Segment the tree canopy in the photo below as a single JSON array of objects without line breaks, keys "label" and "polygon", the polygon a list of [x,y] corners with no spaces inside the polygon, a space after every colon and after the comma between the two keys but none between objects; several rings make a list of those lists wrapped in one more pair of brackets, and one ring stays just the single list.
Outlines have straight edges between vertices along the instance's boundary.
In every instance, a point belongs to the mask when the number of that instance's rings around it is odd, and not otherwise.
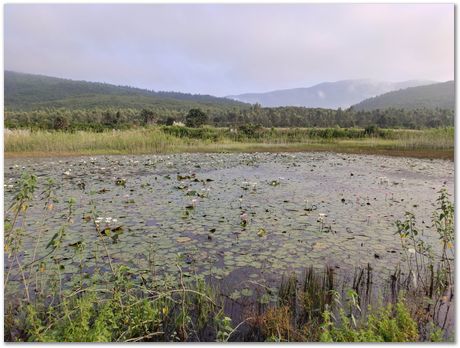
[{"label": "tree canopy", "polygon": [[191,109],[186,116],[185,121],[185,125],[188,127],[196,128],[201,126],[207,123],[208,121],[208,116],[206,113],[199,109]]}]

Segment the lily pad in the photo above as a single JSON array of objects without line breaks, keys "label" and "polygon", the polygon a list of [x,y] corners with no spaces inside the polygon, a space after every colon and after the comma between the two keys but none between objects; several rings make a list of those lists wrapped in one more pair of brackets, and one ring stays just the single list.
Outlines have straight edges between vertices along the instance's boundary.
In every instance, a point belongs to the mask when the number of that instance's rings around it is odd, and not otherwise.
[{"label": "lily pad", "polygon": [[192,241],[192,239],[188,237],[179,237],[175,240],[179,243],[187,243],[191,241]]},{"label": "lily pad", "polygon": [[269,303],[271,299],[270,295],[269,295],[266,293],[262,295],[258,300],[259,303],[263,304],[267,304]]},{"label": "lily pad", "polygon": [[241,295],[240,291],[236,290],[232,292],[233,293],[229,295],[229,298],[235,301],[239,299],[240,297],[241,299]]},{"label": "lily pad", "polygon": [[262,237],[266,235],[267,233],[265,229],[263,228],[259,228],[257,235],[260,237]]},{"label": "lily pad", "polygon": [[253,294],[253,290],[248,288],[245,288],[241,290],[241,295],[245,297],[251,297]]}]

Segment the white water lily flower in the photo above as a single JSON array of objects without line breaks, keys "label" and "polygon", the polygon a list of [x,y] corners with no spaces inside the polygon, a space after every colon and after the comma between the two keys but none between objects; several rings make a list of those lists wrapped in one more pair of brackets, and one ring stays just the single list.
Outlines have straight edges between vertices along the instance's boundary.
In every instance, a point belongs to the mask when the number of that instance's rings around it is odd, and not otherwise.
[{"label": "white water lily flower", "polygon": [[319,213],[318,216],[318,221],[320,222],[324,222],[326,216],[327,215],[323,213]]},{"label": "white water lily flower", "polygon": [[99,218],[96,218],[94,222],[95,222],[96,226],[99,226],[102,221],[103,218],[101,217],[97,217]]},{"label": "white water lily flower", "polygon": [[414,248],[409,248],[408,251],[410,254],[415,254],[416,252]]}]

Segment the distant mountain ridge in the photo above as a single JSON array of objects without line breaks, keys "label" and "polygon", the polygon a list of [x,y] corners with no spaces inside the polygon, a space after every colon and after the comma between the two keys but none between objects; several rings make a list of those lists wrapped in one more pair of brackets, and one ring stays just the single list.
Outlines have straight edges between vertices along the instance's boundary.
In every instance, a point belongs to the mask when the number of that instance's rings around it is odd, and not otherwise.
[{"label": "distant mountain ridge", "polygon": [[443,83],[438,83],[425,86],[412,87],[396,91],[389,92],[372,98],[367,99],[353,106],[354,110],[369,110],[393,108],[398,109],[405,109],[410,110],[423,108],[432,109],[436,108],[453,110],[455,107],[455,81],[448,81]]},{"label": "distant mountain ridge", "polygon": [[298,88],[279,90],[263,93],[248,93],[237,95],[230,95],[226,97],[239,101],[253,104],[258,103],[265,107],[291,106],[295,106],[317,108],[347,108],[366,99],[383,94],[390,91],[412,87],[432,84],[437,82],[424,80],[414,80],[399,82],[391,82],[366,79],[360,79],[356,80],[343,80],[335,82],[326,82],[305,88]]},{"label": "distant mountain ridge", "polygon": [[5,107],[11,109],[30,109],[50,107],[84,108],[103,107],[109,106],[118,107],[146,108],[150,106],[180,107],[187,108],[205,106],[230,108],[235,107],[244,107],[245,104],[231,99],[216,97],[208,95],[202,95],[173,92],[160,92],[125,86],[118,86],[104,83],[81,81],[9,71],[4,71],[4,81]]},{"label": "distant mountain ridge", "polygon": [[326,82],[307,88],[298,88],[261,93],[250,93],[237,96],[229,96],[225,98],[208,95],[191,94],[176,92],[160,92],[126,86],[118,86],[104,83],[81,81],[39,75],[4,71],[4,100],[6,110],[31,110],[49,108],[65,108],[69,109],[120,108],[138,109],[151,108],[159,111],[166,110],[187,111],[192,108],[202,108],[210,112],[218,112],[249,108],[251,104],[258,103],[265,107],[294,106],[331,109],[346,108],[353,105],[356,110],[371,110],[377,108],[399,108],[436,107],[453,109],[455,102],[454,92],[455,88],[453,81],[444,84],[431,81],[415,80],[394,83],[367,79]]}]

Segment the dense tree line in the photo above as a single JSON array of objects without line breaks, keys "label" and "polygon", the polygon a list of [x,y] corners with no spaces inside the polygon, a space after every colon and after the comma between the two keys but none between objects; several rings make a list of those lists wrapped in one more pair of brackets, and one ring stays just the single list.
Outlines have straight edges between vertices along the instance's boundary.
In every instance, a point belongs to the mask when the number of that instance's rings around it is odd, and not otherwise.
[{"label": "dense tree line", "polygon": [[[356,111],[351,108],[346,110],[294,107],[264,108],[257,104],[247,108],[221,109],[215,108],[186,110],[165,108],[161,107],[145,109],[125,108],[100,108],[75,110],[59,108],[49,108],[33,111],[5,111],[5,128],[12,128],[87,130],[122,129],[158,124],[170,125],[176,122],[182,122],[192,126],[198,126],[205,124],[223,127],[238,127],[249,124],[258,125],[265,127],[367,127],[374,125],[381,128],[428,128],[454,126],[454,111],[442,109],[420,109],[414,110],[392,109],[365,111]],[[195,122],[189,114],[196,115],[200,119]]]},{"label": "dense tree line", "polygon": [[248,123],[259,124],[265,127],[333,127],[337,126],[342,127],[366,127],[373,125],[383,128],[429,128],[449,126],[453,126],[454,120],[454,111],[442,109],[419,109],[415,110],[391,109],[364,111],[356,111],[351,108],[346,110],[294,107],[263,108],[256,104],[248,110],[244,110],[239,113],[227,113],[222,117],[217,117],[213,118],[213,123],[217,125],[226,126],[246,124]]}]

